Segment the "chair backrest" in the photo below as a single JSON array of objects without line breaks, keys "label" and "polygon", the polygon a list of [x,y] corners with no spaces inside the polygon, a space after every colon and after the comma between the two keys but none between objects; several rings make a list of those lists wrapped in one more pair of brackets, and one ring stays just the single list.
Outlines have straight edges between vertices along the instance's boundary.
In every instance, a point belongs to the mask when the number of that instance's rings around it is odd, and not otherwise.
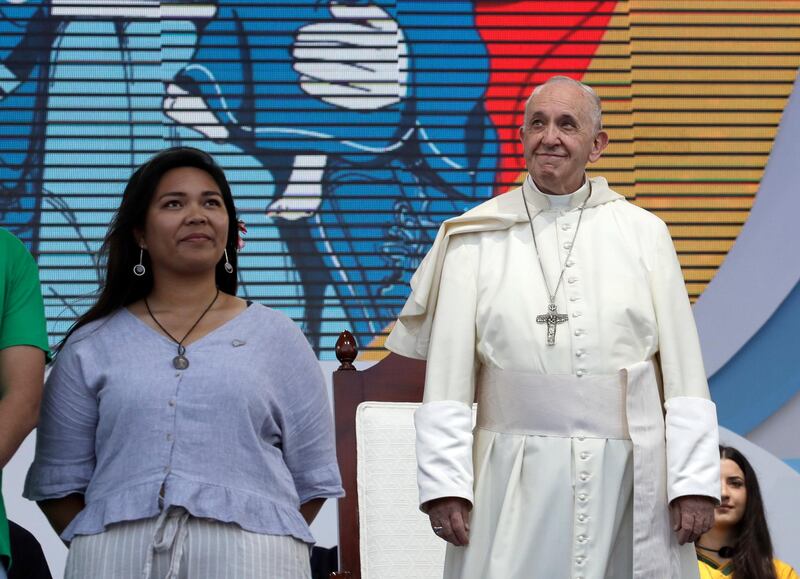
[{"label": "chair backrest", "polygon": [[431,533],[427,517],[419,511],[414,443],[413,411],[421,404],[426,363],[392,354],[365,371],[358,371],[352,365],[356,352],[352,336],[344,332],[337,345],[337,356],[342,364],[332,377],[338,456],[346,497],[339,501],[339,573],[331,577],[349,577],[353,579],[438,578],[442,576],[445,544]]}]

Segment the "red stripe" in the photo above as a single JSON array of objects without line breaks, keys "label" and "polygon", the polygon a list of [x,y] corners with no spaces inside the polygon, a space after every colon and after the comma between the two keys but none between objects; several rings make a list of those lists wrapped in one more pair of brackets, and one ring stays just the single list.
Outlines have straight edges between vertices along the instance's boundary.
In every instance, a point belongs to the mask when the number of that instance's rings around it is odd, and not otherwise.
[{"label": "red stripe", "polygon": [[[517,137],[518,128],[523,122],[525,102],[533,88],[551,76],[564,75],[581,80],[603,38],[617,1],[600,1],[592,3],[577,1],[513,1],[479,0],[476,5],[476,26],[489,51],[491,70],[485,105],[497,128],[500,145],[500,165],[497,178],[498,183],[512,183],[524,168],[522,146]],[[507,186],[501,186],[495,193],[501,193]]]}]

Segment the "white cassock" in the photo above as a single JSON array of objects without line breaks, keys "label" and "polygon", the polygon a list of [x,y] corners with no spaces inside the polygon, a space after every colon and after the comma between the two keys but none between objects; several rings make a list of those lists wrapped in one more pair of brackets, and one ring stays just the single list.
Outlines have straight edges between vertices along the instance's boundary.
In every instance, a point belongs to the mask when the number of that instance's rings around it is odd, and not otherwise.
[{"label": "white cassock", "polygon": [[[693,545],[678,546],[669,518],[668,502],[683,495],[701,495],[720,499],[718,439],[715,406],[710,400],[697,334],[678,260],[666,224],[610,189],[604,178],[594,178],[580,226],[580,206],[589,192],[588,182],[572,195],[552,202],[528,179],[524,194],[518,187],[444,223],[433,246],[413,278],[411,294],[386,345],[401,355],[428,360],[424,404],[416,413],[418,472],[421,504],[439,497],[462,497],[473,503],[468,547],[447,547],[445,579],[681,579],[698,577]],[[556,296],[557,310],[569,319],[557,326],[555,346],[546,345],[547,329],[535,317],[547,313],[548,299],[522,199],[527,199],[545,274],[552,290],[564,265],[564,275]],[[471,404],[478,393],[478,424],[473,431]]]}]

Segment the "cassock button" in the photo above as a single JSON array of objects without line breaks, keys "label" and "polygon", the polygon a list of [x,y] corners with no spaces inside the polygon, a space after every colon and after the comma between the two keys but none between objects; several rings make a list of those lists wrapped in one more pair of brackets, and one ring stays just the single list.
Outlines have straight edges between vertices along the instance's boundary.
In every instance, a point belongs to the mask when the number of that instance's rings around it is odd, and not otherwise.
[{"label": "cassock button", "polygon": [[576,371],[576,375],[579,377],[581,377],[585,375],[586,373],[587,372],[583,369],[579,369]]},{"label": "cassock button", "polygon": [[570,249],[572,246],[572,242],[568,242],[570,241],[563,243],[563,248],[566,249]]},{"label": "cassock button", "polygon": [[585,356],[586,353],[584,349],[580,349],[575,352],[576,357],[580,358],[581,357]]},{"label": "cassock button", "polygon": [[579,456],[581,459],[582,460],[586,460],[590,457],[590,453],[585,451],[582,451]]},{"label": "cassock button", "polygon": [[585,482],[586,481],[590,478],[590,475],[586,472],[584,472],[579,475],[580,480]]},{"label": "cassock button", "polygon": [[578,311],[572,313],[572,317],[576,318],[582,316],[582,312]]},{"label": "cassock button", "polygon": [[566,267],[573,267],[575,264],[576,263],[572,260],[569,260],[565,263]]},{"label": "cassock button", "polygon": [[582,493],[578,494],[578,500],[582,502],[586,502],[588,498],[588,495],[585,493]]},{"label": "cassock button", "polygon": [[567,231],[571,229],[571,224],[567,223],[563,224],[562,224],[561,228],[563,231]]},{"label": "cassock button", "polygon": [[567,281],[568,281],[569,284],[573,284],[577,282],[578,280],[578,278],[574,277],[569,277]]},{"label": "cassock button", "polygon": [[568,299],[572,302],[575,302],[580,300],[580,297],[578,296],[572,296]]},{"label": "cassock button", "polygon": [[588,537],[584,535],[578,535],[577,538],[578,542],[583,543],[585,543],[588,539]]},{"label": "cassock button", "polygon": [[583,514],[579,514],[577,518],[579,522],[583,522],[587,519],[586,515]]}]

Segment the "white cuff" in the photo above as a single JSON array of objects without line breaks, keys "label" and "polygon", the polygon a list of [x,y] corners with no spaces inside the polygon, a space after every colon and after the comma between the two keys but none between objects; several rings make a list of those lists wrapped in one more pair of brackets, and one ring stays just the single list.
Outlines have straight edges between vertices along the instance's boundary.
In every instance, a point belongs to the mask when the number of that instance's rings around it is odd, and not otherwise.
[{"label": "white cuff", "polygon": [[715,404],[709,400],[697,397],[673,397],[665,402],[666,413],[667,475],[667,493],[669,502],[680,496],[695,495],[712,497],[719,502],[720,496],[720,477],[719,440]]},{"label": "white cuff", "polygon": [[471,406],[461,402],[444,400],[425,403],[415,413],[414,418],[416,430],[416,450],[418,467],[417,474],[420,508],[429,501],[445,497],[459,497],[473,502],[473,475],[472,452],[473,438],[472,429],[473,423]]}]

